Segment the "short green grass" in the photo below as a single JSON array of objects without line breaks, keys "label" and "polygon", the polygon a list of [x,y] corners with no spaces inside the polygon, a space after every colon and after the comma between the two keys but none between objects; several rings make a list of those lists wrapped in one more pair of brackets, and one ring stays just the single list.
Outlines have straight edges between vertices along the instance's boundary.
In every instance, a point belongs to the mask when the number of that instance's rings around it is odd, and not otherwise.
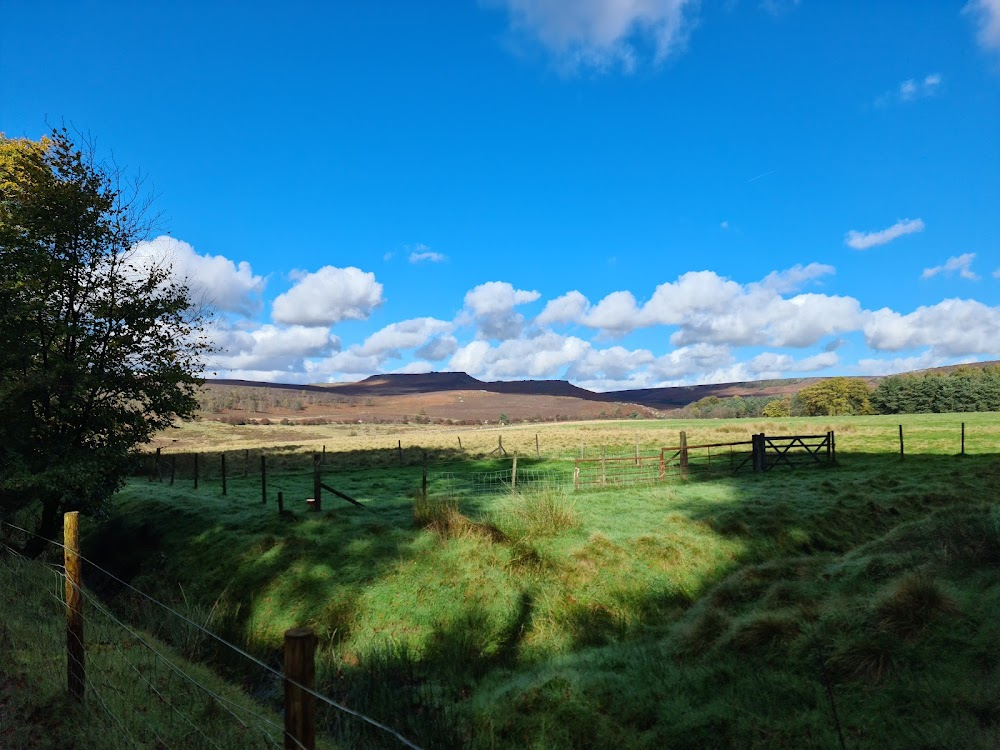
[{"label": "short green grass", "polygon": [[[329,694],[388,723],[427,747],[537,748],[840,747],[840,734],[846,747],[995,747],[1000,740],[1000,628],[1000,517],[996,488],[1000,479],[1000,415],[963,414],[875,418],[705,422],[563,425],[567,453],[582,438],[633,447],[636,430],[650,430],[657,444],[684,428],[692,444],[757,433],[837,432],[838,465],[585,493],[556,489],[525,495],[435,494],[435,471],[470,473],[510,467],[508,462],[439,452],[431,458],[429,499],[420,497],[420,467],[394,465],[386,449],[331,456],[323,480],[365,504],[363,510],[326,495],[322,513],[307,513],[304,500],[313,493],[307,458],[290,458],[268,478],[269,502],[263,506],[253,464],[245,479],[239,466],[223,497],[216,477],[194,491],[189,480],[168,485],[137,478],[117,497],[109,517],[86,526],[86,554],[148,592],[192,611],[218,631],[266,659],[277,659],[284,629],[309,624],[320,635],[319,680]],[[348,743],[355,747],[387,747],[385,736],[357,732]],[[572,464],[562,456],[533,463],[569,477]],[[959,458],[959,423],[967,422],[967,455]],[[904,422],[907,456],[898,458],[898,422]],[[278,515],[273,496],[282,490],[288,512]],[[239,666],[215,665],[237,679]]]}]

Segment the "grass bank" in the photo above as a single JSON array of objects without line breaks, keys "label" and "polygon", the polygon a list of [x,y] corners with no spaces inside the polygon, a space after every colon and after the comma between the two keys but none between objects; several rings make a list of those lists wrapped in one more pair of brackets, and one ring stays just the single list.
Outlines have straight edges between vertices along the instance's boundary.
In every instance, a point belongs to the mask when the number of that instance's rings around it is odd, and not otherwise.
[{"label": "grass bank", "polygon": [[[310,624],[320,635],[319,679],[327,693],[401,730],[427,747],[573,748],[832,747],[928,747],[995,747],[1000,740],[1000,663],[995,645],[1000,635],[1000,540],[998,439],[998,415],[930,415],[908,418],[907,458],[899,460],[897,422],[874,418],[690,425],[690,442],[749,430],[776,433],[837,431],[838,466],[577,494],[551,490],[537,495],[413,496],[421,477],[418,468],[331,461],[329,482],[366,504],[364,509],[327,498],[322,514],[304,512],[312,477],[293,462],[270,478],[271,502],[263,506],[255,477],[232,477],[225,498],[217,485],[185,486],[134,481],[118,496],[109,517],[86,528],[87,554],[140,588],[197,610],[206,623],[265,658],[275,657],[284,628]],[[648,423],[626,422],[615,435],[603,424],[567,426],[566,449],[590,434],[628,446]],[[502,465],[473,459],[451,462],[452,472],[476,472]],[[958,458],[958,423],[967,422],[969,455]],[[357,734],[351,746],[384,747],[385,738]],[[272,500],[282,488],[290,512],[278,516]],[[417,437],[427,444],[441,435],[433,430]],[[565,464],[554,458],[536,466]]]}]

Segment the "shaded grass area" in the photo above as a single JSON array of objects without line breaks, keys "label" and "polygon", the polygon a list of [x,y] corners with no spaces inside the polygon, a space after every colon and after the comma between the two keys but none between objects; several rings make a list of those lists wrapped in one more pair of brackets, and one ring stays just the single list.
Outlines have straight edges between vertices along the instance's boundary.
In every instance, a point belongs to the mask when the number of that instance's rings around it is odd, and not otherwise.
[{"label": "shaded grass area", "polygon": [[[427,747],[840,747],[835,712],[847,747],[994,747],[998,741],[998,637],[1000,540],[996,493],[1000,472],[996,455],[955,457],[939,420],[923,418],[929,456],[849,451],[874,439],[863,420],[838,435],[839,466],[590,493],[418,498],[419,469],[391,467],[350,471],[347,460],[333,463],[323,480],[367,504],[363,510],[327,497],[322,514],[305,513],[303,500],[311,494],[311,476],[290,470],[269,479],[269,488],[285,491],[287,515],[262,504],[254,477],[231,479],[226,499],[213,487],[199,491],[136,480],[119,496],[110,518],[87,533],[87,555],[160,598],[199,606],[206,623],[265,657],[275,657],[284,628],[309,624],[321,635],[319,680],[328,693],[410,734]],[[480,460],[450,466],[454,471],[484,471],[504,465]],[[352,739],[353,746],[385,746],[363,732]],[[841,427],[816,419],[805,426],[812,432]],[[995,416],[981,421],[981,433],[995,428]],[[874,422],[878,441],[888,423]],[[239,666],[215,665],[236,676]],[[786,432],[805,429],[790,419]]]},{"label": "shaded grass area", "polygon": [[64,581],[46,562],[26,561],[5,553],[0,559],[0,746],[7,750],[43,750],[47,748],[88,748],[114,750],[130,748],[213,748],[280,747],[282,743],[282,722],[280,714],[259,703],[206,668],[146,632],[124,627],[88,598],[84,603],[84,629],[87,646],[85,700],[81,703],[70,698],[66,686],[66,635],[64,610],[60,598]]}]

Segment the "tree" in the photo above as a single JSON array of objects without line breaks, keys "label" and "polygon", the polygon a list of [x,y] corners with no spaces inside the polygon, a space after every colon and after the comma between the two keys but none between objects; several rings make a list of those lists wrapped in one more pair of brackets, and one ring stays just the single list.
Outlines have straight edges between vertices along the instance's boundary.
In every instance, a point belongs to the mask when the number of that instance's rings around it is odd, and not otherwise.
[{"label": "tree", "polygon": [[763,408],[762,412],[762,416],[768,418],[779,418],[791,416],[791,399],[788,397],[781,397],[767,402]]},{"label": "tree", "polygon": [[[166,264],[139,260],[132,249],[151,229],[147,202],[140,197],[141,180],[126,186],[121,172],[94,161],[93,148],[80,149],[64,128],[38,141],[0,137],[0,516],[31,508],[37,536],[51,538],[60,530],[63,511],[94,512],[123,484],[140,446],[178,417],[190,417],[197,407],[196,392],[201,356],[208,347],[199,329],[202,318],[192,304],[187,286],[173,279]],[[24,548],[29,555],[39,552],[46,544],[36,536]]]},{"label": "tree", "polygon": [[869,398],[870,390],[862,379],[838,377],[827,379],[798,391],[797,397],[805,416],[828,416],[870,414],[874,413]]}]

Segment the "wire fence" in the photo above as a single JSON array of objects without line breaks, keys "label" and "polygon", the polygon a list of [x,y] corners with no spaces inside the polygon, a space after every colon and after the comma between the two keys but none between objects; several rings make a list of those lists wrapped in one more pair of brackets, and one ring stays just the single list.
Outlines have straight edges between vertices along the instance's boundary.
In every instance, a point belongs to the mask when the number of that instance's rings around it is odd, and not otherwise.
[{"label": "wire fence", "polygon": [[[101,748],[201,749],[231,750],[306,747],[284,732],[283,697],[289,683],[313,697],[318,733],[315,747],[322,749],[380,747],[420,748],[393,728],[287,677],[278,664],[269,664],[224,639],[190,617],[153,598],[82,556],[86,585],[76,588],[61,565],[24,558],[18,550],[31,531],[0,521],[0,558],[5,584],[0,591],[0,604],[5,612],[17,611],[0,626],[0,671],[21,677],[47,695],[66,689],[68,660],[73,649],[67,649],[66,602],[70,590],[81,593],[85,650],[83,669],[86,703],[104,716],[109,733],[100,739]],[[49,541],[48,559],[54,559],[65,546]],[[226,682],[222,676],[238,677],[245,690]]]},{"label": "wire fence", "polygon": [[655,482],[662,478],[660,452],[654,454],[608,457],[575,460],[573,487],[579,489],[591,489],[608,486],[628,486]]},{"label": "wire fence", "polygon": [[517,468],[516,472],[512,469],[471,473],[456,473],[448,472],[434,473],[429,477],[428,494],[460,497],[467,496],[489,496],[517,492],[522,494],[544,492],[561,491],[572,486],[572,479],[563,472],[551,469]]}]

